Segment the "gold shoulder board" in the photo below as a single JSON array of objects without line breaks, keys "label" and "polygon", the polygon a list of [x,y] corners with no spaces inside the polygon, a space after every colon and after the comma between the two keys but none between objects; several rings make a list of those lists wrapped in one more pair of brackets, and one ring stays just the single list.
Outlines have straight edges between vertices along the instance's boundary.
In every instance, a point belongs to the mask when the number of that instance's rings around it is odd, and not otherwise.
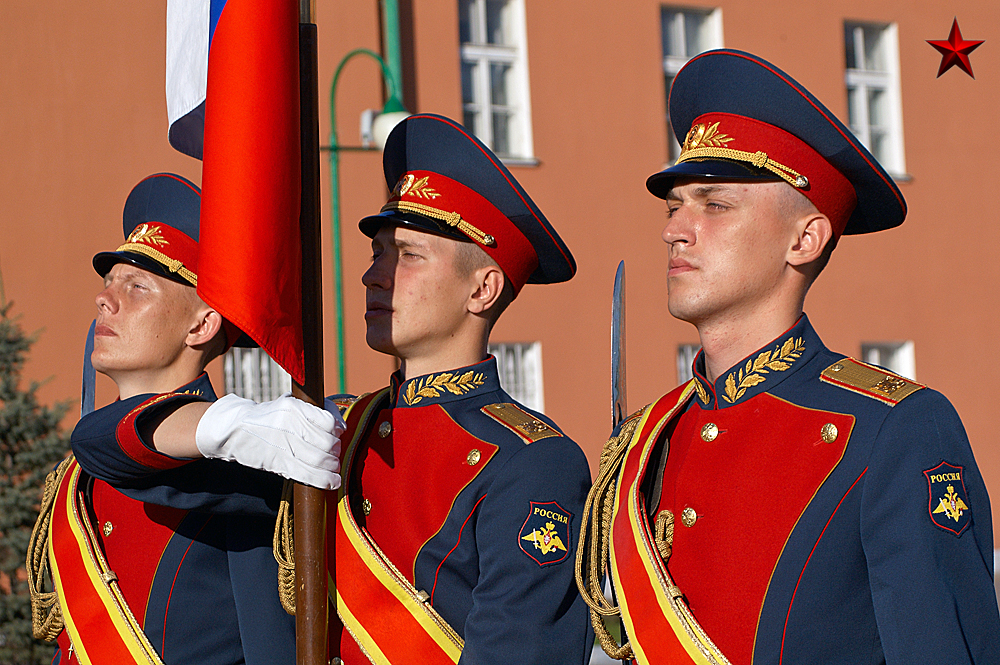
[{"label": "gold shoulder board", "polygon": [[821,381],[837,386],[880,401],[892,407],[906,397],[926,387],[920,384],[885,370],[859,361],[852,358],[845,358],[824,369],[821,374]]},{"label": "gold shoulder board", "polygon": [[482,407],[481,411],[488,415],[515,433],[529,444],[548,437],[562,436],[562,433],[556,430],[512,403],[496,403]]}]

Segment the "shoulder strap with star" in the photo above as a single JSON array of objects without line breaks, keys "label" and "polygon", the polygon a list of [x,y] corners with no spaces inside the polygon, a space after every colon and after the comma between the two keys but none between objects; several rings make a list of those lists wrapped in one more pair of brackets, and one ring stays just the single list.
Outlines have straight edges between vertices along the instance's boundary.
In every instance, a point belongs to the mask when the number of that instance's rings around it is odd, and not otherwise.
[{"label": "shoulder strap with star", "polygon": [[520,437],[525,443],[530,444],[545,438],[563,436],[563,434],[546,423],[532,415],[514,403],[496,403],[482,407],[481,411]]},{"label": "shoulder strap with star", "polygon": [[922,389],[926,386],[878,367],[864,363],[853,358],[845,357],[829,366],[821,372],[821,381],[834,385],[882,402],[893,407],[905,398]]}]

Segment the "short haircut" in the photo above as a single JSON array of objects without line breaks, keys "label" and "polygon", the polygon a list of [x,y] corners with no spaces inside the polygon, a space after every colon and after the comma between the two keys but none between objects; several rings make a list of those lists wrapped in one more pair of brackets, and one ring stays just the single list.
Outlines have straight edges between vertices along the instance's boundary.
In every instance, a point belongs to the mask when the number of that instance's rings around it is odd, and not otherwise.
[{"label": "short haircut", "polygon": [[[467,276],[480,269],[491,267],[500,269],[495,260],[473,242],[466,242],[458,241],[455,258],[455,270],[459,275]],[[513,285],[504,272],[504,286],[499,298],[483,315],[488,319],[491,329],[502,314],[514,299]]]},{"label": "short haircut", "polygon": [[[781,193],[779,207],[786,220],[792,221],[811,214],[822,214],[809,199],[790,185],[786,185],[780,188]],[[837,244],[838,238],[834,233],[827,242],[820,256],[808,266],[811,270],[810,284],[814,281],[827,265],[834,249]]]},{"label": "short haircut", "polygon": [[[224,323],[210,341],[200,345],[196,350],[202,352],[202,359],[201,364],[203,369],[213,360],[217,357],[221,356],[227,349],[231,345],[227,343],[227,337]],[[193,311],[210,307],[201,298],[194,286],[183,284],[185,294],[188,299],[188,303]]]}]

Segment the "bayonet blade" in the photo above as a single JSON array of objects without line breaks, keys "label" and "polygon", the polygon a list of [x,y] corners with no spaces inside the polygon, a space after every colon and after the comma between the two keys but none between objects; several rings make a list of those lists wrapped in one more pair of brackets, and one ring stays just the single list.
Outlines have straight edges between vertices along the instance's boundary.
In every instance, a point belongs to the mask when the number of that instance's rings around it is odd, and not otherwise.
[{"label": "bayonet blade", "polygon": [[96,373],[91,358],[94,348],[94,340],[96,320],[91,323],[86,339],[84,357],[81,396],[81,417],[85,416],[95,410],[95,395]]},{"label": "bayonet blade", "polygon": [[628,414],[626,403],[626,364],[625,341],[625,265],[623,259],[618,266],[614,283],[612,309],[611,356],[613,427],[617,427]]}]

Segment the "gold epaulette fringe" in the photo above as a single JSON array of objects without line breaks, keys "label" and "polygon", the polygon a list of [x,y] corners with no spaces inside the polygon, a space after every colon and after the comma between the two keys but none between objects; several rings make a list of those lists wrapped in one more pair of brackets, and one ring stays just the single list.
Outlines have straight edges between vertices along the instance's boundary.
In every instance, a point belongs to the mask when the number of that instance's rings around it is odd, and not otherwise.
[{"label": "gold epaulette fringe", "polygon": [[295,567],[293,533],[293,517],[292,506],[294,482],[290,480],[285,480],[282,491],[273,539],[273,553],[278,565],[278,594],[282,606],[288,614],[295,615],[296,611],[295,576]]},{"label": "gold epaulette fringe", "polygon": [[32,615],[32,630],[35,638],[53,642],[65,626],[56,591],[45,591],[49,563],[48,558],[48,545],[49,527],[54,507],[57,490],[73,458],[68,456],[56,468],[47,475],[38,517],[29,540],[26,561],[26,567]]},{"label": "gold epaulette fringe", "polygon": [[630,659],[633,655],[630,643],[619,646],[605,624],[604,617],[620,617],[621,610],[605,598],[601,579],[609,560],[610,531],[616,491],[615,480],[642,415],[648,407],[644,407],[623,422],[617,435],[610,438],[602,449],[598,474],[584,506],[577,553],[575,575],[579,591],[590,609],[591,619],[598,640],[603,650],[614,660]]}]

